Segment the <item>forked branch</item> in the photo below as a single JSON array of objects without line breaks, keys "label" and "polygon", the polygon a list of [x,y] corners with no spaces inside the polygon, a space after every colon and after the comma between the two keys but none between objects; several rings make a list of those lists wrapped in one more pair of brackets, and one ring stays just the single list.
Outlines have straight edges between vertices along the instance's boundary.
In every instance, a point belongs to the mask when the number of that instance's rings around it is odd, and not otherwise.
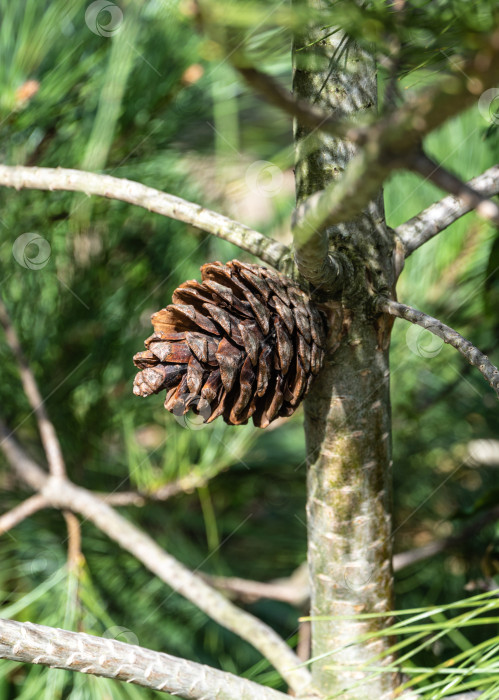
[{"label": "forked branch", "polygon": [[29,623],[0,619],[0,658],[41,665],[116,679],[184,698],[210,700],[232,700],[237,697],[246,700],[284,700],[290,696],[240,677],[191,661],[114,640]]},{"label": "forked branch", "polygon": [[302,694],[310,687],[311,679],[308,670],[302,667],[297,656],[274,630],[257,618],[234,605],[171,555],[158,546],[155,541],[105,503],[90,491],[76,486],[66,479],[48,477],[39,466],[27,456],[0,420],[0,446],[17,476],[42,494],[53,507],[63,510],[70,509],[91,522],[109,537],[132,555],[175,591],[189,600],[214,620],[251,644],[274,666],[295,692]]},{"label": "forked branch", "polygon": [[385,300],[379,303],[378,309],[393,316],[400,317],[429,331],[439,337],[446,343],[458,350],[468,361],[471,365],[476,366],[499,397],[499,369],[479,350],[470,342],[453,329],[437,319],[409,306],[390,300]]},{"label": "forked branch", "polygon": [[0,185],[22,189],[56,190],[81,192],[90,195],[97,195],[130,203],[161,215],[181,221],[201,230],[208,232],[230,242],[273,266],[278,267],[281,260],[289,252],[287,247],[242,224],[199,205],[131,180],[71,169],[31,167],[0,165]]}]

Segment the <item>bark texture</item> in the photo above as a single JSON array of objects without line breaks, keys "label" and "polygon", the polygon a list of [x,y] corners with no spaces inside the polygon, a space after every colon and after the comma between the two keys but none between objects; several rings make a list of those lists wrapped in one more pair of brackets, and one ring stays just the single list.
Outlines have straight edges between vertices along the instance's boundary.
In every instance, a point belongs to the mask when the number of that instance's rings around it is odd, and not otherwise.
[{"label": "bark texture", "polygon": [[[340,298],[324,301],[330,316],[330,334],[325,366],[304,403],[308,458],[308,494],[309,562],[311,582],[312,647],[314,686],[324,693],[350,700],[390,698],[395,680],[392,674],[374,675],[361,668],[389,646],[389,639],[356,642],[362,635],[380,628],[377,620],[362,622],[337,617],[390,610],[392,602],[390,487],[391,441],[388,350],[391,321],[376,316],[372,306],[372,294],[383,289],[390,293],[394,283],[393,261],[394,237],[385,224],[381,193],[357,219],[326,229],[328,252],[348,261]],[[342,111],[360,120],[376,110],[377,94],[375,65],[372,58],[337,33],[323,39],[330,31],[313,26],[296,39],[294,50],[294,94],[326,109],[333,109],[340,99]],[[295,129],[297,160],[296,166],[297,206],[316,192],[339,180],[349,161],[356,155],[354,144],[314,131],[298,123]],[[312,240],[307,252],[325,243],[322,239]]]},{"label": "bark texture", "polygon": [[273,689],[261,686],[249,680],[191,661],[110,639],[30,623],[0,619],[0,658],[36,664],[120,680],[190,700],[232,700],[237,697],[241,700],[285,700],[288,696]]}]

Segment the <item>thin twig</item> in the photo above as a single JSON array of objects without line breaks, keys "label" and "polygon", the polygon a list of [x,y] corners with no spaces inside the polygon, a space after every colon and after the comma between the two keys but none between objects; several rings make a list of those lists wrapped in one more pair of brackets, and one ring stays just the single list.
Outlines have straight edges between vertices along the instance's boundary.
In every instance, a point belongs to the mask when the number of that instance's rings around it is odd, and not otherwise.
[{"label": "thin twig", "polygon": [[[396,232],[403,244],[406,257],[457,220],[474,209],[466,198],[450,195],[435,203],[396,228]],[[484,197],[491,197],[499,193],[499,164],[492,167],[466,184],[476,192]]]},{"label": "thin twig", "polygon": [[40,510],[49,506],[49,504],[41,494],[37,494],[30,497],[9,511],[0,516],[0,535],[4,534],[33,514]]},{"label": "thin twig", "polygon": [[411,161],[411,168],[444,190],[459,198],[468,210],[474,209],[479,215],[497,225],[499,225],[499,205],[489,199],[481,193],[477,191],[469,184],[462,181],[456,176],[441,165],[437,163],[424,153],[421,152],[414,155]]},{"label": "thin twig", "polygon": [[237,697],[246,700],[285,700],[289,696],[246,679],[191,661],[123,642],[31,623],[0,619],[0,658],[35,664],[111,678],[185,698],[204,700],[232,700]]},{"label": "thin twig", "polygon": [[0,298],[0,323],[3,327],[8,345],[11,349],[18,367],[25,394],[37,420],[41,439],[51,474],[61,477],[65,475],[65,465],[60,444],[55,429],[46,412],[43,399],[34,376],[26,360],[16,332],[3,301]]},{"label": "thin twig", "polygon": [[0,446],[14,471],[21,479],[41,492],[53,507],[78,513],[93,524],[137,559],[175,591],[189,600],[214,620],[250,643],[274,666],[295,692],[303,694],[311,685],[311,677],[308,670],[300,666],[300,660],[276,632],[256,617],[238,608],[172,556],[159,547],[153,539],[119,514],[90,491],[76,486],[64,478],[47,477],[41,468],[27,456],[0,419]]},{"label": "thin twig", "polygon": [[270,582],[262,582],[234,577],[212,576],[202,576],[214,587],[230,594],[247,602],[252,602],[263,598],[285,602],[297,607],[302,607],[309,599],[308,567],[306,561],[287,578],[276,579]]},{"label": "thin twig", "polygon": [[67,510],[62,512],[65,520],[68,534],[68,568],[71,570],[77,571],[82,561],[83,556],[81,549],[81,530],[78,518],[70,511]]},{"label": "thin twig", "polygon": [[130,203],[161,215],[181,221],[201,230],[208,232],[230,242],[276,267],[289,251],[287,247],[242,224],[201,206],[172,195],[130,180],[72,169],[31,167],[0,165],[0,185],[20,189],[27,188],[52,191],[56,190],[84,192],[88,195],[97,195]]},{"label": "thin twig", "polygon": [[477,367],[489,384],[499,396],[499,369],[491,363],[487,356],[485,355],[456,331],[439,320],[409,306],[390,300],[380,301],[378,306],[379,310],[394,316],[402,318],[427,330],[439,337],[446,343],[451,345],[461,353],[473,366]]},{"label": "thin twig", "polygon": [[206,474],[198,473],[193,466],[192,471],[176,479],[151,490],[146,490],[122,492],[94,493],[105,502],[110,505],[121,506],[132,505],[139,506],[143,506],[149,501],[165,501],[173,497],[182,493],[190,493],[197,489],[206,485],[211,478],[213,478],[226,468],[213,470],[210,474]]},{"label": "thin twig", "polygon": [[499,505],[482,514],[473,522],[454,535],[431,542],[426,545],[404,552],[394,555],[393,560],[393,567],[394,571],[398,571],[411,565],[429,558],[454,547],[462,545],[472,538],[477,536],[486,526],[499,520]]}]

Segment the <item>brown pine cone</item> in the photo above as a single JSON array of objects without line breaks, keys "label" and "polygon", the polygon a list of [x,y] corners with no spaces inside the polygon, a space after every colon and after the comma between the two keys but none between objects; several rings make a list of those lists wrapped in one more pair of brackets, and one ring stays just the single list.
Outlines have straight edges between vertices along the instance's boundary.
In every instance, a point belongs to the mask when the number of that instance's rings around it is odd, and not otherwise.
[{"label": "brown pine cone", "polygon": [[201,269],[202,282],[187,281],[174,291],[172,304],[151,316],[154,332],[145,342],[146,351],[137,353],[133,359],[139,370],[134,383],[134,394],[144,396],[166,390],[165,408],[177,415],[184,415],[190,408],[208,423],[221,415],[228,424],[245,424],[251,416],[255,425],[264,428],[277,416],[292,416],[324,362],[325,330],[322,315],[293,280],[261,266],[234,260],[225,264],[219,262],[204,264]]}]

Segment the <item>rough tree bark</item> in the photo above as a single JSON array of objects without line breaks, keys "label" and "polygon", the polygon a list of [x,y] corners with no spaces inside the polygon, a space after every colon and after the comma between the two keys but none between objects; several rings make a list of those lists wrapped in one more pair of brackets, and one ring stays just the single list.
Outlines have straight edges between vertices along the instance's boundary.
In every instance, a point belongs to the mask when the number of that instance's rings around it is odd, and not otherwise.
[{"label": "rough tree bark", "polygon": [[[312,616],[349,616],[364,612],[385,612],[392,606],[390,486],[391,442],[388,349],[391,323],[376,316],[370,301],[373,291],[390,293],[394,284],[394,234],[385,226],[382,192],[356,220],[328,229],[328,251],[348,262],[343,271],[341,292],[325,294],[325,285],[315,291],[326,303],[333,331],[327,362],[305,402],[305,424],[308,460],[308,497],[307,506]],[[329,31],[315,25],[296,38],[294,48],[294,94],[331,111],[340,100],[341,109],[360,119],[377,108],[376,68],[372,58],[337,34],[323,38]],[[313,685],[324,694],[337,694],[346,700],[388,697],[396,682],[391,673],[368,677],[360,668],[369,660],[389,647],[388,638],[354,644],[361,635],[380,628],[380,620],[362,622],[341,618],[312,620]],[[353,144],[297,124],[295,124],[297,205],[339,178],[355,152]],[[317,242],[312,237],[303,243],[303,253],[311,255]],[[317,1],[309,0],[316,9]]]}]

